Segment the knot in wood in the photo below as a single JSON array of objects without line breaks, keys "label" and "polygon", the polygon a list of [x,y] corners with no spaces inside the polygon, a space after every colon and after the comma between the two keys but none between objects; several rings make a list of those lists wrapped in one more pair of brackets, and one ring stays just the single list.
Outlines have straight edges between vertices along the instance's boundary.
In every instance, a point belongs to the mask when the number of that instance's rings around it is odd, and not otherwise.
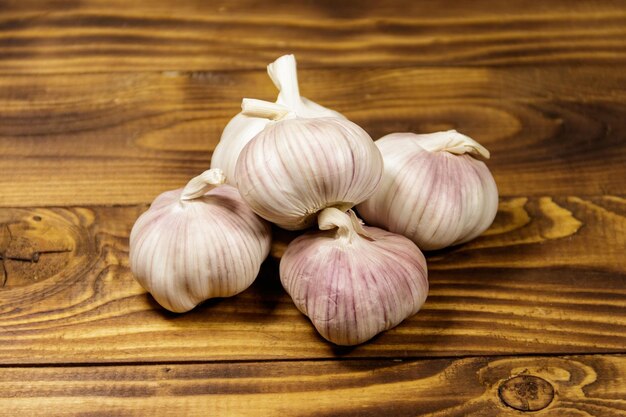
[{"label": "knot in wood", "polygon": [[75,235],[78,229],[69,216],[61,216],[54,212],[43,210],[36,211],[36,213],[48,213],[45,217],[39,214],[33,215],[29,209],[0,209],[0,289],[7,289],[31,285],[54,276],[64,269],[71,261],[73,250],[77,245]]},{"label": "knot in wood", "polygon": [[503,382],[500,386],[498,392],[500,398],[504,404],[514,409],[521,411],[538,411],[548,406],[552,401],[554,397],[554,388],[549,382],[539,377],[530,375],[520,375],[511,378]]}]

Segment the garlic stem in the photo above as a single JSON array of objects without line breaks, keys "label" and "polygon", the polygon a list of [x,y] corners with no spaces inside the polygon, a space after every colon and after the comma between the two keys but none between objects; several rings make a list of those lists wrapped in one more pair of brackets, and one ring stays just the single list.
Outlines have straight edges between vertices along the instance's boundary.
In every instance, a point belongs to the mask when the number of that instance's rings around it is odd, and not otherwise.
[{"label": "garlic stem", "polygon": [[366,237],[371,237],[364,229],[360,221],[356,216],[355,212],[351,210],[346,213],[334,207],[328,207],[320,212],[318,218],[318,226],[320,230],[329,230],[337,228],[337,235],[342,238],[346,239],[351,243],[359,235]]},{"label": "garlic stem", "polygon": [[419,146],[428,151],[435,152],[444,151],[459,155],[467,153],[473,156],[488,159],[490,158],[490,152],[475,140],[454,130],[450,130],[443,132],[439,132],[435,134],[422,135],[420,139]]},{"label": "garlic stem", "polygon": [[195,177],[190,180],[183,190],[180,199],[182,201],[188,201],[203,196],[207,192],[217,186],[225,183],[226,178],[222,170],[218,168],[210,169]]},{"label": "garlic stem", "polygon": [[301,103],[301,99],[298,82],[296,61],[294,55],[289,55],[280,56],[277,60],[267,66],[267,71],[275,86],[280,91],[280,95],[288,107],[296,109]]},{"label": "garlic stem", "polygon": [[242,101],[242,114],[246,116],[269,119],[275,121],[295,117],[295,115],[291,109],[283,105],[262,100],[245,98]]}]

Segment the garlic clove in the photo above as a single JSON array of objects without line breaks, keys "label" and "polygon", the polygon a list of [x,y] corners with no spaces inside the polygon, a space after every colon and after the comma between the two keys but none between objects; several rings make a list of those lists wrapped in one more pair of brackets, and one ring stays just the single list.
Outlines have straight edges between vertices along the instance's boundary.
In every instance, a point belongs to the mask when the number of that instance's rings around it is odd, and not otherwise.
[{"label": "garlic clove", "polygon": [[237,185],[244,199],[258,215],[288,230],[301,230],[314,223],[317,213],[327,207],[336,207],[346,210],[363,201],[373,194],[377,187],[383,172],[382,156],[367,133],[357,125],[345,119],[327,117],[306,119],[296,117],[283,106],[258,100],[245,99],[242,103],[244,114],[260,115],[275,120],[245,146],[237,162],[236,169]]},{"label": "garlic clove", "polygon": [[239,113],[231,119],[224,129],[219,142],[212,154],[210,167],[213,169],[218,168],[222,169],[225,173],[228,179],[228,183],[234,186],[236,183],[234,178],[236,161],[241,151],[246,144],[267,125],[269,121],[265,118],[251,117]]},{"label": "garlic clove", "polygon": [[433,250],[470,241],[482,233],[493,223],[498,207],[498,193],[496,184],[489,170],[483,161],[477,159],[489,159],[489,152],[474,140],[453,130],[428,134],[399,133],[387,135],[375,142],[383,156],[385,164],[383,179],[379,188],[372,197],[357,206],[358,212],[368,223],[408,237],[423,250]]},{"label": "garlic clove", "polygon": [[[220,140],[213,153],[211,160],[211,168],[221,168],[224,172],[228,182],[232,185],[236,185],[235,170],[236,161],[244,146],[270,122],[268,118],[251,116],[239,113],[228,123],[223,132]],[[294,55],[283,55],[267,67],[268,74],[279,91],[276,103],[286,106],[302,118],[327,117],[335,117],[344,118],[340,113],[326,108],[312,101],[300,96],[297,73],[297,65]]]},{"label": "garlic clove", "polygon": [[133,227],[130,237],[130,267],[136,279],[155,299],[160,305],[173,312],[186,312],[208,298],[227,297],[237,294],[250,286],[258,274],[261,264],[269,253],[271,238],[269,225],[251,211],[233,186],[224,184],[225,178],[221,169],[212,169],[191,180],[184,189],[165,192],[156,199],[147,211],[140,216]]},{"label": "garlic clove", "polygon": [[415,244],[405,237],[378,228],[362,226],[352,211],[347,214],[335,208],[328,208],[321,212],[318,219],[321,231],[306,233],[290,243],[280,262],[280,276],[283,287],[289,293],[298,309],[309,318],[319,333],[329,341],[339,345],[353,345],[365,342],[384,330],[390,329],[418,311],[426,300],[428,289],[427,270],[425,258]]}]

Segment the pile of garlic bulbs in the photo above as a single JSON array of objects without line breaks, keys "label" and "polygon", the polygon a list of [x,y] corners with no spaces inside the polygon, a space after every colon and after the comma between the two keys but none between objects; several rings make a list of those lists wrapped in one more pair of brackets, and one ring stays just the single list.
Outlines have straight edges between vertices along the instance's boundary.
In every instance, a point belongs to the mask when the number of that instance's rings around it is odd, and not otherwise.
[{"label": "pile of garlic bulbs", "polygon": [[[491,224],[497,212],[498,194],[495,182],[484,161],[490,153],[476,141],[453,130],[427,134],[393,133],[374,142],[366,131],[340,114],[300,96],[294,55],[284,55],[268,66],[268,72],[279,93],[275,103],[243,98],[242,109],[227,125],[212,157],[211,169],[192,179],[185,188],[161,194],[136,222],[130,236],[130,267],[137,280],[164,307],[175,312],[186,312],[208,298],[234,296],[251,285],[269,251],[271,240],[270,223],[289,230],[305,230],[316,224],[319,230],[308,230],[289,244],[280,262],[280,281],[297,306],[325,339],[339,345],[361,344],[418,312],[428,294],[427,265],[421,250],[434,250],[466,242],[482,234]],[[353,210],[355,208],[369,226],[365,226]]]}]

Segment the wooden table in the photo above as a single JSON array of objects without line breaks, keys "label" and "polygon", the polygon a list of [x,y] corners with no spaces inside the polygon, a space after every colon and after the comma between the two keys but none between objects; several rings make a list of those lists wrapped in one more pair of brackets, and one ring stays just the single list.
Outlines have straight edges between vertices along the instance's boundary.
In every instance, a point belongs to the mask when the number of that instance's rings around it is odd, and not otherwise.
[{"label": "wooden table", "polygon": [[[0,8],[0,414],[10,416],[52,415],[311,416],[520,416],[533,409],[535,416],[626,416],[626,33],[626,1],[363,1],[261,2],[249,0],[178,1],[168,0],[2,0]],[[489,163],[501,192],[500,210],[492,228],[472,243],[429,255],[431,292],[422,312],[396,328],[357,348],[336,348],[320,338],[281,288],[277,272],[279,244],[253,287],[235,298],[208,302],[184,316],[165,312],[135,282],[128,268],[128,235],[135,219],[158,193],[181,186],[206,168],[223,127],[238,110],[242,96],[273,100],[276,93],[263,68],[277,56],[292,52],[298,57],[303,95],[345,114],[376,138],[394,131],[424,132],[455,128],[479,140],[493,152]]]}]

